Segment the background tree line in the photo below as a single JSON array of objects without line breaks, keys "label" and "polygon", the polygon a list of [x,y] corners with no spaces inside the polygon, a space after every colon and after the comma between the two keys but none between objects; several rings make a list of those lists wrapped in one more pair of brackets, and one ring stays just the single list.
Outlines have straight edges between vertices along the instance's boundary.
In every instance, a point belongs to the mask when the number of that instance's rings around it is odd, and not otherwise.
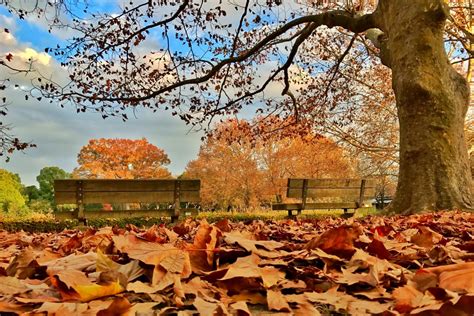
[{"label": "background tree line", "polygon": [[[233,119],[224,121],[216,125],[215,131],[204,140],[196,159],[189,162],[183,174],[177,177],[201,179],[202,186],[201,193],[203,209],[214,210],[246,210],[267,207],[273,202],[285,197],[286,179],[290,177],[341,178],[364,176],[364,161],[352,157],[349,152],[328,138],[321,135],[299,129],[272,130],[281,123],[278,118],[273,118],[276,124],[271,126],[259,119],[250,121]],[[136,140],[126,139],[90,139],[78,154],[78,165],[71,173],[54,166],[42,168],[36,178],[38,185],[24,186],[21,182],[20,177],[5,170],[1,170],[0,187],[0,205],[3,213],[16,213],[28,210],[39,212],[51,212],[54,207],[54,191],[53,184],[55,179],[79,178],[88,179],[103,178],[126,179],[171,178],[171,173],[166,167],[171,162],[165,151],[150,143],[145,138]],[[252,128],[259,128],[262,135],[267,136],[255,138],[251,132]],[[389,188],[393,190],[394,183]]]}]

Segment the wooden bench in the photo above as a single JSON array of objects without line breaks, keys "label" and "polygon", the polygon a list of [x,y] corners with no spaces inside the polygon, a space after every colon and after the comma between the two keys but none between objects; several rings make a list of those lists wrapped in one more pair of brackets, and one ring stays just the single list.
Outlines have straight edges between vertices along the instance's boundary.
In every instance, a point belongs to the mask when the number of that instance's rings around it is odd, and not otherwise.
[{"label": "wooden bench", "polygon": [[[375,181],[364,179],[288,179],[287,188],[287,198],[302,200],[297,203],[276,203],[272,205],[272,210],[287,210],[290,217],[293,216],[293,210],[296,210],[298,215],[305,209],[343,209],[345,214],[350,209],[357,209],[363,207],[363,202],[368,198],[372,198],[375,194]],[[338,198],[344,201],[330,202],[326,202],[314,201],[323,198],[327,200]]]},{"label": "wooden bench", "polygon": [[[200,180],[151,179],[143,180],[115,179],[67,179],[65,180],[54,180],[55,201],[57,205],[66,204],[76,204],[77,208],[73,212],[69,211],[56,212],[55,216],[60,219],[75,219],[84,220],[88,218],[116,218],[139,217],[160,217],[169,216],[175,221],[184,211],[186,215],[196,213],[198,209],[190,207],[181,208],[182,203],[194,205],[200,202]],[[105,211],[107,210],[90,211],[85,209],[85,205],[95,203],[161,203],[167,205],[169,208],[157,209],[149,209],[119,210]]]}]

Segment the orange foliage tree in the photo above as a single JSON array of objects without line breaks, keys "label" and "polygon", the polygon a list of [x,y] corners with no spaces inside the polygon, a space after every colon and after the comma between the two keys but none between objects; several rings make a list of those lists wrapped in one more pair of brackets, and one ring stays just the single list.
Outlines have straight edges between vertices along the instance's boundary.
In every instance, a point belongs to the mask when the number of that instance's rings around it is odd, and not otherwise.
[{"label": "orange foliage tree", "polygon": [[163,178],[170,178],[171,174],[164,166],[168,165],[170,161],[166,153],[161,149],[154,145],[149,143],[145,137],[138,140],[124,139],[91,139],[88,144],[81,149],[78,155],[78,167],[73,170],[73,177],[78,178],[101,178],[124,179]]},{"label": "orange foliage tree", "polygon": [[275,131],[268,133],[266,137],[255,139],[251,131],[252,127],[260,124],[259,119],[252,122],[241,120],[228,120],[218,125],[214,133],[207,138],[201,147],[197,159],[190,162],[186,168],[184,178],[201,178],[201,192],[202,204],[205,208],[222,209],[233,207],[240,209],[249,209],[268,203],[278,195],[283,195],[287,177],[347,177],[353,173],[349,159],[345,157],[343,150],[333,142],[326,138],[309,133],[301,135]]},{"label": "orange foliage tree", "polygon": [[258,157],[260,161],[260,165],[264,171],[264,183],[267,188],[266,193],[273,196],[278,195],[282,195],[285,190],[286,182],[286,178],[295,178],[299,177],[308,178],[346,178],[354,175],[354,171],[351,166],[350,160],[346,155],[342,148],[329,139],[324,137],[309,134],[301,137],[296,136],[280,138],[276,137],[267,140],[258,145]]}]

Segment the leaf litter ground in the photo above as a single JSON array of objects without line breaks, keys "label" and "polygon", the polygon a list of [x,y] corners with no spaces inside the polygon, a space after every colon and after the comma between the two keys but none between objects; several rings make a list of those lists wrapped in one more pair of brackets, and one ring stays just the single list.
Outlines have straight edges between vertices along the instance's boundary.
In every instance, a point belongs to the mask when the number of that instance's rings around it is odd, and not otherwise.
[{"label": "leaf litter ground", "polygon": [[335,219],[232,222],[225,219],[214,224],[189,219],[170,228],[161,224],[144,230],[131,225],[124,229],[109,227],[99,229],[67,230],[60,233],[29,233],[0,231],[0,310],[1,314],[42,315],[319,315],[474,315],[474,214],[463,212],[441,212],[434,214],[387,217],[368,217],[360,219]]}]

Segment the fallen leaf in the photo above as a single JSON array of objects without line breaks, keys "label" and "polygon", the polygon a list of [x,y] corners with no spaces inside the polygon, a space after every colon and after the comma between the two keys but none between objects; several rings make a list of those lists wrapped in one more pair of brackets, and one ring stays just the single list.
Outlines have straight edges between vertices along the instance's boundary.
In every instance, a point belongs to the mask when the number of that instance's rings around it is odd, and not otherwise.
[{"label": "fallen leaf", "polygon": [[14,295],[23,293],[29,290],[29,289],[21,280],[14,277],[6,277],[0,276],[0,294],[5,295]]},{"label": "fallen leaf", "polygon": [[385,248],[384,244],[380,240],[374,239],[373,239],[371,243],[367,246],[367,251],[368,253],[377,257],[381,259],[390,259],[391,255],[389,251]]},{"label": "fallen leaf", "polygon": [[355,253],[354,242],[358,238],[361,233],[360,227],[346,226],[341,226],[327,231],[312,240],[305,245],[305,249],[314,249],[319,248],[325,252],[329,254],[335,255],[344,258],[348,259]]},{"label": "fallen leaf", "polygon": [[229,304],[229,307],[235,311],[237,315],[242,316],[250,316],[252,315],[248,308],[247,303],[243,301],[239,301],[234,303]]},{"label": "fallen leaf", "polygon": [[102,310],[97,313],[97,316],[113,316],[120,315],[124,314],[131,309],[132,305],[130,303],[126,298],[122,297],[116,297],[107,309]]},{"label": "fallen leaf", "polygon": [[267,290],[267,301],[269,310],[281,311],[290,312],[291,310],[289,305],[285,297],[281,292],[274,290]]},{"label": "fallen leaf", "polygon": [[352,315],[379,314],[390,309],[391,304],[387,303],[379,303],[375,301],[362,301],[348,294],[341,292],[337,291],[336,286],[327,291],[322,293],[312,292],[306,292],[305,296],[312,302],[333,305],[337,311],[345,311]]},{"label": "fallen leaf", "polygon": [[192,245],[188,245],[187,248],[190,258],[193,272],[200,274],[204,272],[212,270],[214,263],[215,250],[218,246],[218,240],[221,235],[220,230],[214,226],[209,225],[206,220],[202,220],[200,224]]},{"label": "fallen leaf", "polygon": [[200,315],[214,315],[219,306],[218,301],[209,302],[199,297],[198,297],[193,301],[193,306],[196,308]]},{"label": "fallen leaf", "polygon": [[463,269],[451,271],[447,271],[443,272],[439,275],[439,287],[452,291],[470,293],[474,293],[474,269],[467,268],[469,269]]},{"label": "fallen leaf", "polygon": [[295,303],[297,307],[293,308],[292,309],[292,313],[293,312],[295,316],[306,316],[308,315],[317,316],[321,315],[319,311],[314,307],[312,303],[310,303],[304,294],[299,294],[297,295],[285,295],[286,300],[290,303]]},{"label": "fallen leaf", "polygon": [[64,302],[60,303],[50,302],[44,302],[39,308],[34,310],[37,313],[46,313],[49,315],[79,315],[87,311],[88,307],[88,303],[78,303]]},{"label": "fallen leaf", "polygon": [[[124,289],[118,280],[105,285],[95,284],[88,279],[84,273],[76,270],[63,270],[51,277],[52,284],[59,290],[64,300],[65,299],[76,299],[85,302],[98,298],[106,296],[113,295],[123,292]],[[63,283],[65,287],[62,286]]]},{"label": "fallen leaf", "polygon": [[443,236],[440,234],[434,231],[428,227],[423,226],[419,226],[418,229],[419,229],[418,233],[412,236],[410,241],[415,244],[421,247],[430,248],[434,245],[441,241],[441,240]]}]

